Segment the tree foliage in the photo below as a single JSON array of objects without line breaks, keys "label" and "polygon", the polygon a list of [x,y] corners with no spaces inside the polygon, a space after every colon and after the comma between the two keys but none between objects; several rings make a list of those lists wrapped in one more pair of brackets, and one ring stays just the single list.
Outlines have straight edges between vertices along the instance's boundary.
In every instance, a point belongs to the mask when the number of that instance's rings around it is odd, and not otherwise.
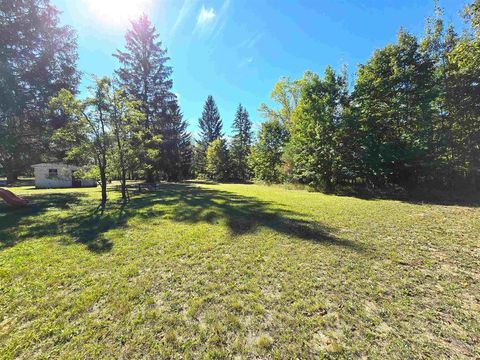
[{"label": "tree foliage", "polygon": [[229,156],[225,140],[221,138],[218,138],[210,143],[207,150],[206,155],[206,175],[208,179],[216,181],[223,181],[228,180],[229,176]]},{"label": "tree foliage", "polygon": [[345,102],[345,79],[335,74],[332,68],[328,67],[323,79],[311,72],[307,72],[301,82],[302,91],[298,106],[294,110],[290,127],[290,139],[287,152],[293,164],[293,176],[297,181],[309,184],[317,188],[323,186],[330,191],[338,180],[340,169],[339,136],[339,131],[342,118],[342,106]]},{"label": "tree foliage", "polygon": [[252,138],[252,130],[251,132],[252,124],[249,115],[245,107],[240,104],[237,109],[236,115],[233,124],[234,131],[231,145],[230,154],[232,169],[232,178],[239,181],[246,181],[250,179],[251,173],[248,162],[248,158],[251,152]]},{"label": "tree foliage", "polygon": [[270,183],[277,183],[283,181],[283,164],[282,159],[285,143],[288,137],[288,133],[285,125],[276,119],[272,119],[261,124],[261,128],[259,132],[257,143],[253,146],[251,155],[249,158],[250,165],[254,173],[254,177],[258,180]]},{"label": "tree foliage", "polygon": [[190,175],[192,163],[192,151],[191,136],[187,129],[188,124],[184,121],[183,116],[177,102],[172,102],[169,107],[168,111],[168,115],[162,131],[161,156],[160,169],[162,177],[168,181],[179,181],[187,179]]},{"label": "tree foliage", "polygon": [[95,80],[95,85],[89,88],[90,96],[83,100],[77,99],[74,94],[65,89],[61,90],[58,96],[51,99],[50,104],[51,110],[69,115],[70,121],[55,134],[55,140],[68,144],[68,149],[65,160],[73,160],[78,164],[79,160],[83,160],[85,165],[94,165],[98,170],[102,191],[102,203],[107,202],[107,182],[109,178],[110,160],[114,163],[119,170],[122,187],[122,193],[124,200],[126,196],[126,178],[127,172],[137,165],[135,153],[140,149],[133,147],[135,137],[142,135],[136,131],[137,124],[143,120],[143,113],[137,110],[138,105],[136,100],[134,100],[122,90],[115,90],[110,79],[106,77]]},{"label": "tree foliage", "polygon": [[432,166],[429,149],[433,141],[432,105],[434,100],[433,81],[434,69],[432,60],[423,54],[416,38],[402,30],[399,34],[397,43],[375,52],[371,60],[360,67],[354,93],[354,98],[359,111],[357,112],[363,141],[363,153],[364,175],[369,182],[376,184],[384,184],[389,182],[406,184],[417,179]]},{"label": "tree foliage", "polygon": [[59,25],[59,11],[47,0],[1,0],[0,6],[0,164],[5,168],[9,181],[14,181],[18,175],[33,163],[39,161],[41,154],[48,154],[49,139],[53,131],[64,124],[65,119],[48,113],[48,102],[50,97],[56,95],[63,87],[75,93],[79,80],[79,75],[76,69],[77,55],[76,35],[70,27]]},{"label": "tree foliage", "polygon": [[223,125],[218,108],[212,95],[209,95],[205,103],[202,114],[199,120],[199,127],[200,133],[195,150],[194,161],[194,166],[196,176],[201,176],[205,175],[206,169],[206,155],[209,145],[214,141],[223,137]]},{"label": "tree foliage", "polygon": [[189,141],[189,136],[186,132],[186,125],[183,121],[176,97],[172,90],[173,83],[171,79],[172,69],[168,64],[169,59],[156,30],[145,14],[137,20],[132,22],[132,26],[125,35],[126,43],[124,51],[118,50],[115,56],[119,61],[121,66],[116,73],[120,86],[139,101],[139,109],[144,115],[144,119],[140,125],[144,127],[140,147],[146,151],[138,156],[145,165],[144,173],[147,181],[152,182],[156,179],[177,180],[181,179],[189,173],[185,168],[190,161],[190,150],[186,145]]}]

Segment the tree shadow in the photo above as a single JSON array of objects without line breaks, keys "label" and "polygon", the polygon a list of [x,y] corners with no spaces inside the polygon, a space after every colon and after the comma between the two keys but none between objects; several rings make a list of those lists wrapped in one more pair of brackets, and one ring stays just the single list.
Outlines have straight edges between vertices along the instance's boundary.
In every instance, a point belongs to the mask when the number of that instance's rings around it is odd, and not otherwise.
[{"label": "tree shadow", "polygon": [[[321,243],[325,243],[357,250],[362,250],[360,244],[347,239],[343,239],[334,235],[336,230],[320,223],[307,218],[302,214],[285,209],[274,203],[262,201],[257,198],[239,195],[229,192],[195,186],[188,184],[165,184],[161,190],[135,198],[129,206],[129,211],[150,206],[155,203],[161,205],[166,206],[169,219],[178,222],[196,223],[201,222],[215,224],[224,221],[233,237],[255,232],[260,228],[268,228],[291,237]],[[142,216],[149,217],[148,214],[143,213]]]},{"label": "tree shadow", "polygon": [[384,189],[369,190],[360,186],[355,188],[342,188],[335,192],[335,195],[353,197],[365,200],[389,200],[398,201],[410,204],[418,205],[427,204],[431,205],[452,206],[480,207],[480,192],[466,188],[467,189],[447,190],[441,190],[433,188],[421,187],[409,190],[388,188]]},{"label": "tree shadow", "polygon": [[67,210],[73,205],[79,203],[83,194],[77,193],[75,194],[43,194],[40,196],[24,196],[30,202],[27,207],[16,208],[5,204],[6,203],[0,203],[0,249],[12,246],[16,244],[19,238],[18,229],[20,225],[34,222],[36,218],[41,216],[44,213],[52,209]]},{"label": "tree shadow", "polygon": [[[74,242],[86,245],[91,251],[100,253],[111,250],[113,244],[102,235],[111,228],[119,226],[123,222],[121,208],[105,213],[96,200],[92,199],[85,199],[85,194],[79,193],[46,194],[26,196],[30,203],[28,207],[15,209],[4,205],[0,205],[0,249],[11,247],[22,241],[49,236],[66,235],[62,238],[69,237],[71,241],[65,240],[65,244]],[[49,211],[55,212],[53,216],[48,216]],[[57,216],[60,209],[63,216]]]},{"label": "tree shadow", "polygon": [[[176,222],[189,223],[205,223],[226,226],[232,237],[253,233],[262,228],[267,228],[292,238],[333,245],[358,251],[364,250],[361,245],[350,240],[337,237],[334,230],[301,214],[281,207],[277,204],[260,200],[256,198],[187,184],[162,184],[160,191],[132,195],[130,202],[109,201],[105,207],[98,206],[98,200],[87,198],[81,193],[30,196],[32,207],[10,211],[2,215],[2,207],[0,213],[3,218],[0,223],[0,249],[12,246],[22,241],[51,236],[59,236],[63,245],[83,244],[92,252],[101,253],[110,251],[114,244],[106,235],[109,230],[124,227],[130,218],[152,219],[165,218]],[[63,210],[50,216],[45,213],[50,210]]]}]

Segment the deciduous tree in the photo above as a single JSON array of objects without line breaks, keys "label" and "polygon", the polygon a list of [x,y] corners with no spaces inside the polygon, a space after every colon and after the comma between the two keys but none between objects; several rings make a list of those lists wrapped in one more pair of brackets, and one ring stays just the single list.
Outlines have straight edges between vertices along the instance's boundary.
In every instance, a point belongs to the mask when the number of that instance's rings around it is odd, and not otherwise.
[{"label": "deciduous tree", "polygon": [[0,163],[6,171],[9,183],[15,181],[18,175],[33,163],[40,160],[41,155],[48,155],[49,138],[53,131],[63,125],[65,119],[48,113],[48,102],[50,97],[56,95],[63,87],[75,93],[79,80],[79,75],[76,69],[77,55],[76,35],[70,27],[59,25],[59,11],[47,0],[1,0],[0,6]]}]

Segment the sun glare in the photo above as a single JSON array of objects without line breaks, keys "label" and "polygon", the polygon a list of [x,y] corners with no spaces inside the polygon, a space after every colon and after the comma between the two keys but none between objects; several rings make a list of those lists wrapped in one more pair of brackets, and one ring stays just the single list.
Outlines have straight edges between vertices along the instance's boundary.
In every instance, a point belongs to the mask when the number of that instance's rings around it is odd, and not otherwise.
[{"label": "sun glare", "polygon": [[151,0],[87,0],[88,6],[91,13],[101,22],[108,25],[116,25],[114,26],[122,25],[139,16],[143,13],[148,11]]}]

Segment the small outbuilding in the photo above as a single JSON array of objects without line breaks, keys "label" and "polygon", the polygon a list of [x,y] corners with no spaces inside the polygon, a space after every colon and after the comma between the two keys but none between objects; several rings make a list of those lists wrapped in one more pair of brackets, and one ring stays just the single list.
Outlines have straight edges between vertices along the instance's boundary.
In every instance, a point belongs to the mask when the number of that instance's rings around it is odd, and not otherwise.
[{"label": "small outbuilding", "polygon": [[34,170],[35,182],[35,188],[68,188],[91,187],[96,187],[97,184],[96,180],[90,179],[78,179],[75,175],[75,171],[82,169],[77,166],[58,163],[40,163],[32,166]]}]

